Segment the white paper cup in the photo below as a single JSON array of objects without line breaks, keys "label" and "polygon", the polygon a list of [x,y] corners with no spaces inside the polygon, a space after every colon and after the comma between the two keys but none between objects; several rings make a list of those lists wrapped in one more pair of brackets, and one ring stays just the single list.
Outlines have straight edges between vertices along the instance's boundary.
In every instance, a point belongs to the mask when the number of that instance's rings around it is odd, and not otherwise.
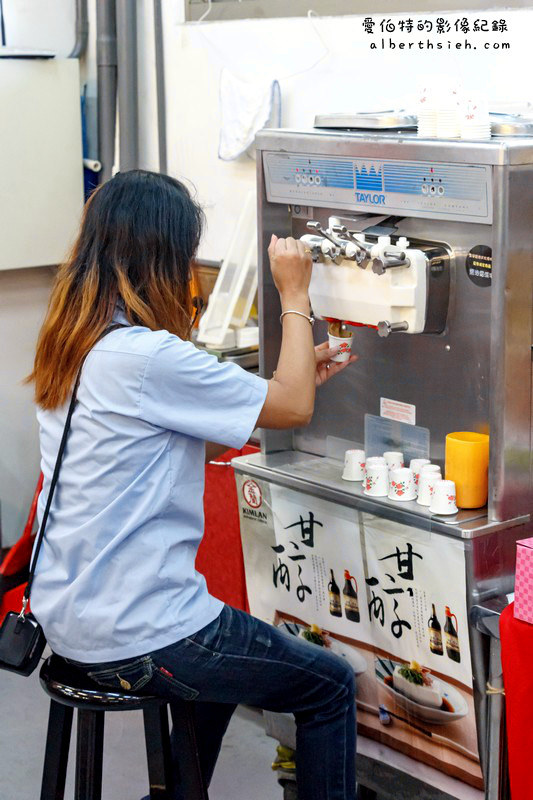
[{"label": "white paper cup", "polygon": [[381,456],[373,456],[371,457],[367,457],[365,463],[365,478],[366,476],[366,468],[371,464],[382,464],[386,466],[386,460]]},{"label": "white paper cup", "polygon": [[438,464],[428,463],[430,464],[423,465],[420,471],[420,475],[424,472],[436,472],[440,473],[441,472],[441,468]]},{"label": "white paper cup", "polygon": [[365,470],[365,477],[363,486],[365,495],[377,497],[384,497],[388,495],[389,479],[389,473],[387,465],[382,463],[367,463]]},{"label": "white paper cup", "polygon": [[329,344],[330,348],[339,347],[341,348],[339,353],[331,358],[331,361],[336,362],[344,362],[349,360],[351,353],[353,339],[353,335],[346,337],[338,337],[328,333]]},{"label": "white paper cup", "polygon": [[383,454],[389,470],[399,469],[404,467],[404,456],[402,452],[394,451],[387,451],[383,453]]},{"label": "white paper cup", "polygon": [[431,464],[430,459],[419,458],[411,459],[409,467],[413,471],[414,475],[415,484],[418,488],[420,472],[422,467]]},{"label": "white paper cup", "polygon": [[456,503],[456,487],[454,482],[449,480],[441,480],[435,484],[430,506],[430,512],[434,514],[443,515],[457,514],[458,510]]},{"label": "white paper cup", "polygon": [[381,464],[386,465],[386,461],[384,457],[380,456],[373,456],[371,457],[367,457],[366,460],[365,464],[367,465],[372,464]]},{"label": "white paper cup", "polygon": [[365,467],[365,453],[363,450],[353,449],[345,451],[344,470],[342,476],[342,480],[353,481],[362,481],[364,477]]},{"label": "white paper cup", "polygon": [[423,506],[430,506],[432,497],[436,483],[442,480],[440,468],[438,470],[434,471],[423,468],[420,473],[418,489],[417,503]]},{"label": "white paper cup", "polygon": [[391,469],[389,477],[389,490],[388,495],[389,499],[401,502],[410,501],[416,499],[416,488],[414,480],[414,472],[409,468],[402,467],[402,468]]}]

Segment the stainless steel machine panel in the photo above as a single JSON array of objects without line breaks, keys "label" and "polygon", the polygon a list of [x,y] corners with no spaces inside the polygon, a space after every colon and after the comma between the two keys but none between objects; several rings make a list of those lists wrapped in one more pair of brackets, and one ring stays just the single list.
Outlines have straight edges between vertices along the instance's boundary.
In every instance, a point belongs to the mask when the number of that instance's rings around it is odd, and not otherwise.
[{"label": "stainless steel machine panel", "polygon": [[[316,219],[325,229],[333,216],[350,230],[363,233],[370,242],[377,240],[380,229],[390,227],[393,243],[403,236],[416,248],[441,247],[449,253],[449,287],[445,328],[413,335],[398,333],[381,340],[371,327],[355,327],[354,347],[360,361],[318,392],[313,420],[309,428],[291,433],[270,430],[263,435],[263,451],[295,450],[325,456],[331,437],[363,445],[365,414],[380,415],[381,397],[416,406],[416,424],[430,430],[432,460],[443,462],[445,435],[452,430],[491,432],[488,517],[499,522],[530,514],[533,505],[531,456],[532,396],[531,347],[533,340],[533,140],[501,138],[485,142],[426,141],[404,135],[270,130],[258,135],[259,238],[262,374],[269,378],[275,368],[280,344],[279,299],[270,274],[266,252],[271,234],[300,237],[308,233],[307,222]],[[355,194],[365,189],[386,199],[377,205],[358,203]],[[433,175],[445,193],[422,192]],[[315,325],[317,343],[326,337],[326,323]],[[442,202],[447,209],[436,214],[433,204]],[[315,172],[296,173],[304,165]],[[307,175],[307,182],[296,181],[296,175]],[[401,211],[396,198],[406,200]]]},{"label": "stainless steel machine panel", "polygon": [[269,202],[286,202],[322,207],[334,207],[348,210],[398,214],[402,213],[414,217],[478,222],[490,224],[492,220],[491,168],[485,165],[444,163],[437,161],[426,162],[357,158],[345,159],[307,154],[264,152],[264,160],[266,195]]},{"label": "stainless steel machine panel", "polygon": [[[365,269],[381,276],[377,260],[406,249],[400,264],[382,262],[388,268],[411,268],[407,254],[425,253],[431,273],[431,253],[437,253],[434,279],[427,280],[426,326],[395,328],[383,339],[367,319],[347,317],[342,321],[354,329],[354,347],[360,360],[318,390],[313,420],[307,428],[295,431],[262,431],[262,453],[242,458],[236,469],[275,483],[438,535],[466,540],[467,606],[470,612],[470,637],[478,736],[488,800],[503,800],[504,776],[500,758],[501,696],[486,697],[486,683],[500,680],[499,641],[481,625],[497,595],[513,590],[515,540],[531,534],[533,466],[531,458],[533,402],[533,139],[505,138],[484,142],[432,141],[401,134],[269,130],[258,135],[258,224],[259,236],[260,372],[268,379],[276,367],[281,341],[279,296],[272,279],[266,252],[271,236],[321,236],[328,241],[314,252],[316,297],[322,319],[314,326],[317,344],[326,338],[330,309],[364,310],[358,288],[373,285],[381,303],[385,284],[356,277]],[[446,433],[462,430],[490,433],[489,497],[486,509],[462,509],[455,516],[439,517],[416,503],[366,497],[360,485],[341,480],[342,454],[349,445],[365,445],[365,415],[380,416],[384,398],[411,408],[410,422],[429,431],[431,460],[443,464]],[[357,194],[382,195],[378,202],[364,202]],[[349,240],[364,258],[348,250]],[[405,305],[391,302],[391,309]]]}]

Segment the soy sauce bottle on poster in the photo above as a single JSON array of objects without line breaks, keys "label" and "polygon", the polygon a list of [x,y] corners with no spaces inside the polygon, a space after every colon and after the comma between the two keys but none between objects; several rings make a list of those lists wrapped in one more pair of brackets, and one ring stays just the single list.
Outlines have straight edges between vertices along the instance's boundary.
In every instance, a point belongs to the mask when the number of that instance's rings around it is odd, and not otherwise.
[{"label": "soy sauce bottle on poster", "polygon": [[429,639],[429,643],[430,649],[433,654],[442,656],[444,652],[443,650],[442,629],[436,614],[435,604],[432,604],[432,616],[428,619]]},{"label": "soy sauce bottle on poster", "polygon": [[[348,570],[344,570],[345,583],[343,591],[344,599],[344,609],[346,618],[355,622],[360,622],[360,616],[357,589],[357,582],[355,578],[351,576]],[[355,589],[352,583],[352,580],[355,585]]]},{"label": "soy sauce bottle on poster", "polygon": [[329,599],[329,611],[332,616],[338,617],[342,617],[342,612],[339,586],[336,583],[333,570],[330,569],[331,579],[328,585]]},{"label": "soy sauce bottle on poster", "polygon": [[[444,628],[446,651],[449,658],[455,662],[460,663],[460,650],[458,636],[458,627],[456,615],[451,613],[450,609],[447,605],[445,608],[446,620]],[[455,626],[452,620],[453,617],[455,620]]]}]

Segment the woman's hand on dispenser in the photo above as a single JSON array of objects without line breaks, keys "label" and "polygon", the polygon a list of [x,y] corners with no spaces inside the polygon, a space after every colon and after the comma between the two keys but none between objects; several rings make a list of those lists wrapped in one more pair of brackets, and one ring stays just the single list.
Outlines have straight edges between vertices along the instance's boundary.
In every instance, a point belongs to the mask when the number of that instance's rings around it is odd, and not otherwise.
[{"label": "woman's hand on dispenser", "polygon": [[268,250],[272,275],[276,286],[282,298],[292,298],[307,297],[311,277],[312,259],[309,251],[302,242],[291,237],[285,238],[279,238],[273,235]]},{"label": "woman's hand on dispenser", "polygon": [[330,359],[339,353],[339,347],[330,348],[328,340],[315,347],[316,371],[316,386],[319,387],[344,369],[350,364],[358,360],[358,355],[351,355],[349,359],[343,362],[332,362]]},{"label": "woman's hand on dispenser", "polygon": [[314,410],[316,362],[314,349],[308,292],[311,275],[312,260],[303,243],[291,237],[284,239],[273,235],[268,250],[273,278],[280,295],[282,315],[280,319],[282,338],[279,360],[273,377],[269,382],[266,400],[258,419],[257,426],[274,429],[285,429],[303,427],[310,422]]}]

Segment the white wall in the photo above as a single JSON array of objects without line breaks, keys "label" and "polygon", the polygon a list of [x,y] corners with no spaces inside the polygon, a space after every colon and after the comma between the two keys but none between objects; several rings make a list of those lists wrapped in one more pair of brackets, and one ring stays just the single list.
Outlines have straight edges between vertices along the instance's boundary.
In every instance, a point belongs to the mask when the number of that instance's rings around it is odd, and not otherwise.
[{"label": "white wall", "polygon": [[159,167],[156,84],[155,71],[155,50],[153,4],[152,0],[137,0],[137,35],[139,57],[138,70],[139,104],[139,167],[157,171]]},{"label": "white wall", "polygon": [[13,543],[21,533],[27,514],[39,472],[39,460],[36,423],[31,388],[21,383],[31,370],[37,334],[43,318],[53,277],[53,270],[49,268],[30,269],[0,272],[0,399],[0,496],[3,546]]},{"label": "white wall", "polygon": [[[2,540],[4,546],[13,543],[21,534],[39,472],[39,459],[36,427],[31,388],[22,384],[22,380],[31,370],[37,333],[43,319],[54,272],[49,268],[30,269],[0,272],[0,421],[0,489]],[[41,0],[4,0],[7,45],[49,49],[61,56],[67,56],[74,44],[74,3],[70,0],[56,0],[46,3]]]},{"label": "white wall", "polygon": [[[29,507],[39,471],[38,442],[31,388],[22,384],[23,379],[31,370],[37,335],[45,312],[54,272],[51,268],[0,271],[0,426],[0,492],[2,536],[3,547],[12,544],[20,535]],[[75,0],[4,0],[7,46],[52,50],[59,56],[68,56],[74,44]],[[141,166],[157,169],[158,163],[152,7],[152,0],[137,0],[139,42],[141,53],[139,68],[140,107],[141,111],[140,138]],[[81,65],[81,81],[87,88],[90,112],[96,112],[96,54],[95,39],[96,1],[89,0],[89,17],[90,33],[88,53]],[[91,126],[91,156],[97,157],[96,126]]]},{"label": "white wall", "polygon": [[[476,18],[507,19],[509,33],[471,34],[468,38],[479,47],[475,50],[412,51],[389,50],[369,51],[369,44],[372,39],[362,28],[363,16],[254,20],[180,25],[179,19],[180,0],[172,0],[165,5],[165,45],[169,170],[177,176],[190,178],[207,210],[208,230],[200,254],[204,258],[221,259],[244,198],[255,182],[255,163],[246,156],[227,164],[217,158],[220,118],[219,87],[222,68],[259,88],[267,81],[278,79],[282,87],[282,127],[311,128],[315,114],[405,107],[412,103],[418,85],[428,74],[443,73],[454,76],[472,91],[486,93],[492,101],[533,100],[531,81],[531,42],[533,38],[533,10],[454,12],[444,15],[451,20],[467,16],[472,24]],[[380,13],[374,15],[374,20],[414,17],[435,20],[436,15],[414,14],[391,15]],[[484,42],[510,41],[511,50],[483,50]],[[439,38],[453,43],[466,39],[464,34],[451,34]],[[393,37],[397,43],[410,41],[408,36],[396,33]]]}]

